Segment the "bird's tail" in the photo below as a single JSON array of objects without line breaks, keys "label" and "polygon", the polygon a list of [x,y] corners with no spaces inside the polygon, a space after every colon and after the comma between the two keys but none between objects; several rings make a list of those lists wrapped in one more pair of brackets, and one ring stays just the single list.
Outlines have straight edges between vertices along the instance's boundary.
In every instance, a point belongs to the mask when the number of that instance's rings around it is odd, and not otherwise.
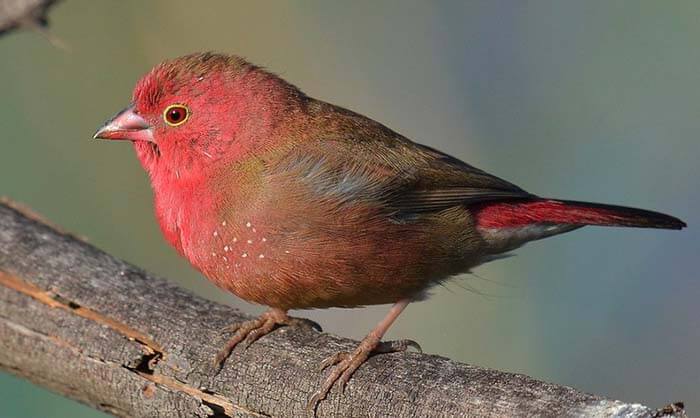
[{"label": "bird's tail", "polygon": [[681,229],[687,225],[678,218],[672,216],[652,211],[621,206],[584,202],[547,199],[539,199],[534,201],[512,202],[501,202],[484,205],[476,214],[478,227],[514,227],[532,224],[543,223],[576,225],[581,226],[588,225],[630,227],[671,229]]},{"label": "bird's tail", "polygon": [[497,202],[484,204],[473,211],[476,225],[487,241],[510,248],[514,248],[528,241],[539,239],[565,232],[588,225],[647,228],[680,229],[687,225],[676,217],[652,211],[620,206],[583,202],[548,199],[535,199],[537,200]]}]

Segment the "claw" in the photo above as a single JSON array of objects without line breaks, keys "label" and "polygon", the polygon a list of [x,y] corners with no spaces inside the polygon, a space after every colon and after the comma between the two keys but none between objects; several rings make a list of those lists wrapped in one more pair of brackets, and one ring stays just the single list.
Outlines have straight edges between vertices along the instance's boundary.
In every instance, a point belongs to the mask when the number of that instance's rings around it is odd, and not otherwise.
[{"label": "claw", "polygon": [[287,316],[286,312],[279,309],[270,309],[256,319],[237,324],[230,325],[221,330],[222,333],[234,332],[234,334],[221,351],[216,356],[214,362],[214,366],[217,370],[217,374],[222,368],[223,364],[235,348],[240,344],[246,349],[257,340],[273,331],[280,326],[295,326],[303,328],[321,330],[321,326],[311,320],[300,318],[292,318]]},{"label": "claw", "polygon": [[342,374],[339,379],[339,390],[341,394],[345,394],[344,393],[346,386],[352,375],[356,369],[347,368]]},{"label": "claw", "polygon": [[423,350],[419,343],[415,342],[417,341],[410,340],[406,340],[408,343],[408,347],[414,348],[418,353],[423,353]]},{"label": "claw", "polygon": [[381,338],[393,322],[408,304],[409,300],[405,299],[397,302],[386,316],[360,343],[352,353],[343,352],[334,354],[321,362],[321,370],[334,366],[330,371],[327,377],[323,379],[319,388],[309,399],[306,406],[306,410],[315,416],[318,405],[328,394],[333,386],[337,383],[342,394],[348,382],[354,373],[372,354],[405,351],[410,347],[422,351],[419,344],[411,340],[402,340],[380,343]]},{"label": "claw", "polygon": [[318,405],[323,398],[321,397],[323,396],[321,392],[317,390],[308,400],[305,408],[307,412],[312,412],[314,418],[316,415],[316,409]]},{"label": "claw", "polygon": [[352,353],[340,352],[333,355],[324,360],[321,364],[322,369],[334,366],[327,377],[323,381],[320,388],[312,397],[307,405],[307,410],[314,411],[318,403],[325,398],[333,386],[337,383],[339,391],[343,394],[347,383],[350,379],[355,371],[364,363],[371,353],[378,345],[379,341],[374,338],[365,338]]},{"label": "claw", "polygon": [[285,323],[285,324],[289,326],[293,326],[305,329],[312,329],[318,332],[323,332],[322,328],[319,324],[314,321],[310,320],[306,318],[299,318],[289,317]]},{"label": "claw", "polygon": [[415,349],[417,352],[421,353],[423,352],[422,348],[416,341],[408,339],[404,339],[400,340],[395,340],[382,342],[373,350],[372,354],[382,354],[400,352],[404,352],[411,348]]},{"label": "claw", "polygon": [[243,341],[245,349],[258,339],[274,330],[278,325],[286,325],[290,319],[284,311],[276,309],[271,309],[256,319],[227,327],[228,330],[235,330],[235,333],[220,352],[216,355],[214,365],[218,372],[222,369],[223,364],[235,348]]},{"label": "claw", "polygon": [[328,357],[321,362],[319,369],[322,371],[341,362],[351,355],[347,352],[338,352],[333,355]]}]

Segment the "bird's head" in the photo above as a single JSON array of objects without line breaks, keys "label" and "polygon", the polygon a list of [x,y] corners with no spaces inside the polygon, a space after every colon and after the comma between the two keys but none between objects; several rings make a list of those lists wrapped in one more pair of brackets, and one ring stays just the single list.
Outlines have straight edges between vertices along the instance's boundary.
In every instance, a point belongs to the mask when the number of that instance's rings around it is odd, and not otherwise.
[{"label": "bird's head", "polygon": [[273,131],[304,96],[294,86],[238,57],[211,53],[199,53],[163,62],[155,67],[138,82],[134,90],[131,104],[108,121],[95,133],[94,138],[132,141],[142,164],[151,176],[158,175],[184,177],[191,173],[198,173],[220,162],[232,163],[268,146],[273,139]]}]

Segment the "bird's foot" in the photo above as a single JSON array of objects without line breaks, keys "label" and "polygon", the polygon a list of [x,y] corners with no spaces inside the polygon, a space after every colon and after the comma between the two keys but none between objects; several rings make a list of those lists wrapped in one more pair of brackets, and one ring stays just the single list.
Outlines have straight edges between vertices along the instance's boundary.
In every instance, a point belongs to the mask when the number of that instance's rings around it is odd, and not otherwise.
[{"label": "bird's foot", "polygon": [[325,398],[335,384],[338,383],[341,393],[343,392],[347,383],[355,371],[372,355],[407,351],[410,347],[422,352],[420,345],[415,341],[407,339],[382,342],[370,334],[364,339],[352,353],[346,352],[339,352],[323,360],[320,365],[321,371],[334,366],[331,372],[322,383],[318,391],[315,392],[308,401],[306,409],[315,412],[318,403]]},{"label": "bird's foot", "polygon": [[402,340],[381,341],[374,349],[370,355],[383,354],[407,351],[410,347],[414,349],[421,354],[423,351],[421,346],[416,341],[408,339],[400,339]]},{"label": "bird's foot", "polygon": [[[287,326],[299,328],[307,330],[314,330],[318,332],[323,332],[322,327],[317,323],[309,319],[286,316],[286,318],[276,323],[278,327],[283,326]],[[259,317],[255,319],[241,323],[235,323],[227,326],[221,329],[221,333],[228,333],[237,332],[241,329],[244,328],[250,324],[258,323],[262,318],[264,316],[271,312],[267,311]]]},{"label": "bird's foot", "polygon": [[216,355],[214,363],[216,370],[220,370],[226,360],[231,354],[235,347],[242,343],[246,349],[254,342],[263,336],[270,333],[280,326],[291,326],[321,331],[321,327],[313,321],[306,319],[289,317],[285,311],[273,308],[265,312],[256,319],[233,325],[226,327],[223,331],[235,333],[222,350]]}]

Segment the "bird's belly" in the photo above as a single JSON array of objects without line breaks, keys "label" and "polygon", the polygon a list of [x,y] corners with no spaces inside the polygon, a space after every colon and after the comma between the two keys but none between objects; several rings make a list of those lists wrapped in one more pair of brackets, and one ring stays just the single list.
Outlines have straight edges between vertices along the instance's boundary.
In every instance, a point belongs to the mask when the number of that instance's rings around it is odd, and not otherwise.
[{"label": "bird's belly", "polygon": [[419,297],[428,288],[437,282],[457,273],[466,271],[478,263],[478,257],[464,251],[459,239],[439,233],[428,225],[399,225],[388,221],[383,223],[369,223],[360,228],[345,228],[341,225],[334,229],[321,226],[272,228],[256,217],[229,218],[212,225],[198,228],[199,233],[195,242],[184,242],[189,260],[208,278],[220,287],[248,301],[274,307],[289,309],[344,307],[389,303],[405,298]]}]

